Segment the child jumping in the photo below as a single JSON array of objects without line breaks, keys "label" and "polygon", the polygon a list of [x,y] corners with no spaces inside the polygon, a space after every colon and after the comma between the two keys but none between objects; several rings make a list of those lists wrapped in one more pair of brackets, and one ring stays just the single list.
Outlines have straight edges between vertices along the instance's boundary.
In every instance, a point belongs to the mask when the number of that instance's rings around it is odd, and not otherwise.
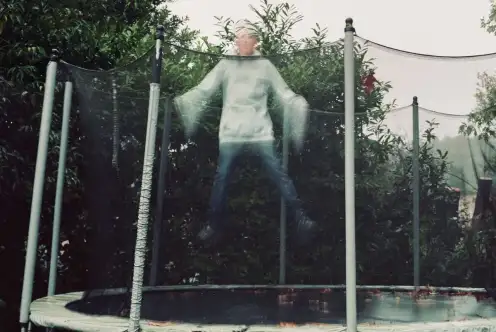
[{"label": "child jumping", "polygon": [[[285,113],[289,118],[291,139],[298,146],[302,146],[308,113],[308,104],[304,98],[294,93],[288,86],[275,67],[269,60],[262,58],[256,48],[259,42],[257,32],[247,23],[236,30],[236,51],[232,54],[240,57],[236,59],[222,59],[196,87],[175,99],[175,105],[181,115],[187,135],[191,135],[194,131],[204,103],[220,88],[223,92],[223,106],[219,130],[219,153],[218,164],[211,194],[208,222],[198,236],[203,241],[210,242],[219,239],[226,221],[227,199],[227,187],[235,159],[246,152],[259,157],[271,180],[278,188],[295,219],[298,241],[302,244],[308,243],[314,233],[315,224],[304,211],[292,181],[282,167],[275,151],[273,125],[268,110],[268,96],[270,91],[285,109]],[[250,59],[241,57],[256,57]]]}]

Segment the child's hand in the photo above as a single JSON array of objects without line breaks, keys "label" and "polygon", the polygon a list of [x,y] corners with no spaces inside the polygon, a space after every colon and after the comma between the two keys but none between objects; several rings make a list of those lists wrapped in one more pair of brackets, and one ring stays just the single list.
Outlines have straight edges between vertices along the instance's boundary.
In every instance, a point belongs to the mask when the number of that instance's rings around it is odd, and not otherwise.
[{"label": "child's hand", "polygon": [[307,124],[309,105],[305,99],[301,96],[296,96],[292,101],[291,105],[291,109],[288,115],[290,118],[290,133],[295,149],[298,151],[302,149],[307,128]]}]

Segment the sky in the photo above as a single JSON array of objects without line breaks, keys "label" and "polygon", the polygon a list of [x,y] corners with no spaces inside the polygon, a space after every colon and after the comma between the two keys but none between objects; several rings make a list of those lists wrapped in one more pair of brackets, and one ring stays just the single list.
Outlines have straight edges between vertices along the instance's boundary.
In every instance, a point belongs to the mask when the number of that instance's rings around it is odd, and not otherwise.
[{"label": "sky", "polygon": [[[295,6],[304,19],[293,30],[292,37],[299,38],[311,35],[311,29],[317,24],[328,29],[328,40],[333,41],[343,37],[344,22],[347,17],[353,18],[357,34],[366,39],[395,48],[411,52],[447,56],[473,55],[496,52],[496,37],[488,33],[480,27],[480,20],[489,14],[490,4],[489,0],[473,0],[467,1],[437,0],[433,1],[423,0],[408,1],[390,0],[285,0]],[[391,82],[393,89],[386,98],[389,101],[395,100],[398,107],[411,104],[413,95],[418,96],[421,107],[443,113],[468,114],[476,105],[474,97],[478,83],[477,74],[482,72],[496,73],[496,57],[478,59],[477,61],[440,59],[434,60],[407,56],[371,47],[369,53],[378,69],[376,75],[378,79]],[[189,17],[188,26],[199,30],[201,34],[212,38],[217,30],[215,16],[231,17],[235,20],[255,18],[248,5],[260,6],[259,0],[179,0],[168,6],[175,14]],[[435,120],[439,125],[437,132],[439,136],[455,136],[463,119],[434,115],[420,110],[421,129],[425,127],[425,120]],[[388,118],[387,124],[395,131],[411,136],[411,110],[407,109]],[[272,0],[271,4],[281,1]]]}]

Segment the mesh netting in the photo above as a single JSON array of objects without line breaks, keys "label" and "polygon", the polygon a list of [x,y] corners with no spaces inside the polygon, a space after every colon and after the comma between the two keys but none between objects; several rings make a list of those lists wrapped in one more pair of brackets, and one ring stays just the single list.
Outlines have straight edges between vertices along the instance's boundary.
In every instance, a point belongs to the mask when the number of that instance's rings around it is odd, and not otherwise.
[{"label": "mesh netting", "polygon": [[[493,176],[494,148],[491,135],[483,135],[473,120],[474,114],[490,111],[495,106],[486,98],[488,78],[495,74],[496,54],[454,57],[423,55],[394,49],[357,37],[357,45],[367,48],[366,61],[373,62],[374,70],[361,78],[362,88],[369,91],[372,97],[379,86],[388,86],[385,101],[394,103],[395,109],[386,116],[384,124],[399,140],[397,158],[404,161],[397,163],[389,182],[395,193],[390,199],[397,202],[395,208],[390,210],[393,214],[401,209],[406,211],[397,219],[398,225],[390,229],[392,239],[405,239],[390,246],[382,259],[387,260],[393,252],[405,252],[398,256],[398,264],[402,264],[400,257],[406,257],[412,242],[413,203],[412,199],[414,187],[407,189],[407,183],[413,184],[413,144],[418,144],[419,175],[420,249],[420,284],[444,286],[461,285],[483,287],[494,285],[493,266],[488,238],[492,237],[493,222],[479,221],[491,216],[490,191]],[[418,126],[414,126],[413,96],[418,96]],[[404,263],[407,275],[412,273],[412,261]],[[392,223],[395,219],[384,218],[383,223]]]},{"label": "mesh netting", "polygon": [[[489,281],[473,280],[468,231],[474,212],[475,198],[481,179],[488,176],[489,143],[459,134],[460,128],[477,105],[474,97],[480,73],[491,68],[495,59],[490,55],[477,58],[429,58],[421,55],[395,54],[376,44],[363,45],[359,39],[355,49],[359,63],[356,78],[356,209],[358,280],[359,284],[413,284],[413,184],[414,136],[412,97],[419,96],[419,144],[420,278],[420,283],[443,286],[487,286]],[[176,276],[174,282],[240,283],[246,280],[253,282],[275,282],[279,267],[279,197],[274,184],[263,170],[263,158],[242,158],[230,180],[228,225],[231,229],[222,249],[217,248],[214,254],[199,246],[194,236],[207,221],[211,188],[218,164],[219,146],[218,134],[223,101],[225,108],[227,83],[223,82],[211,97],[200,96],[193,103],[192,119],[176,118],[178,129],[185,123],[191,125],[186,141],[182,129],[173,132],[171,141],[172,179],[181,179],[176,190],[171,183],[169,199],[190,204],[165,204],[174,207],[174,213],[169,221],[174,228],[183,230],[187,242],[173,237],[178,231],[172,231],[168,240],[174,242],[174,250],[182,246],[187,257],[167,261],[166,272],[191,270],[189,275]],[[345,283],[344,202],[344,124],[342,48],[338,43],[309,50],[267,57],[296,94],[303,96],[309,105],[305,140],[300,147],[294,140],[289,153],[288,173],[309,216],[319,224],[319,237],[313,250],[303,252],[293,245],[289,234],[286,281],[290,283]],[[180,71],[182,83],[170,89],[174,96],[181,96],[201,82],[208,73],[219,64],[219,56],[171,48],[172,59],[167,72]],[[282,149],[284,102],[272,95],[268,110],[274,123],[275,146],[281,156]],[[239,66],[258,59],[227,59]],[[252,258],[251,264],[246,263],[247,256],[261,252],[267,253],[262,257]],[[229,263],[243,258],[243,270]],[[287,113],[288,123],[297,118],[297,113]],[[267,74],[254,78],[263,85]],[[195,263],[179,267],[179,261]],[[405,73],[404,68],[419,68]],[[371,76],[377,81],[369,86]],[[264,279],[251,280],[262,274]],[[176,211],[179,205],[185,210]]]},{"label": "mesh netting", "polygon": [[[253,283],[274,283],[279,269],[279,235],[280,197],[276,190],[277,186],[263,170],[263,159],[258,150],[253,158],[242,155],[235,171],[230,177],[228,215],[229,241],[224,241],[222,249],[217,248],[215,255],[199,246],[194,236],[207,221],[212,183],[219,165],[217,158],[224,142],[219,146],[219,126],[223,103],[230,98],[225,94],[252,93],[245,78],[240,78],[240,86],[229,91],[229,82],[220,82],[214,89],[213,78],[207,76],[210,90],[197,95],[185,92],[198,85],[211,70],[215,72],[221,58],[209,54],[197,53],[171,47],[164,68],[173,77],[180,77],[182,86],[175,85],[171,90],[178,96],[186,96],[192,100],[192,119],[182,121],[193,128],[185,140],[181,118],[176,119],[179,130],[171,133],[171,178],[178,182],[170,183],[170,202],[165,206],[173,206],[170,240],[176,253],[183,252],[189,256],[169,261],[168,269],[182,271],[191,268],[190,277],[173,281],[189,281],[219,283],[240,283],[240,273]],[[315,251],[303,252],[288,242],[287,283],[345,283],[344,202],[344,153],[343,56],[341,44],[334,45],[268,58],[295,93],[304,97],[309,105],[308,118],[299,119],[297,114],[287,110],[277,91],[269,97],[268,110],[274,124],[275,146],[280,156],[282,151],[283,115],[286,111],[288,121],[307,121],[305,140],[293,145],[288,158],[288,174],[293,181],[306,213],[319,224],[319,238],[315,243]],[[361,78],[373,68],[371,63],[363,61],[357,74],[356,145],[357,199],[357,248],[359,255],[360,283],[377,284],[411,284],[412,268],[411,243],[411,178],[408,163],[412,159],[407,145],[399,147],[402,137],[386,124],[388,113],[400,113],[386,100],[388,85],[380,86],[370,95],[361,87]],[[255,58],[227,58],[228,75],[237,76],[236,71],[261,59]],[[237,260],[240,251],[254,255],[263,252],[268,254],[256,258],[242,271],[237,271],[238,266],[226,263]],[[403,262],[402,275],[390,273],[391,256]],[[257,88],[267,83],[267,73],[262,71],[251,75]],[[182,230],[187,241],[173,236]],[[240,120],[246,123],[258,121],[256,117]],[[251,143],[243,147],[243,151],[252,152]],[[358,54],[365,56],[367,48],[357,49]],[[180,261],[189,262],[189,266],[177,266]],[[264,276],[259,280],[251,280],[256,276]],[[387,236],[397,234],[403,230],[402,236]],[[382,239],[388,239],[391,243],[384,244]],[[197,270],[198,263],[205,271]],[[292,216],[288,213],[288,225]],[[400,248],[395,253],[391,248]],[[380,249],[377,244],[386,245]]]},{"label": "mesh netting", "polygon": [[128,286],[131,280],[133,265],[133,253],[136,235],[136,223],[141,182],[148,112],[149,86],[151,75],[151,58],[155,52],[154,48],[129,65],[110,71],[95,71],[78,68],[64,62],[61,67],[66,70],[74,81],[75,91],[74,100],[77,106],[75,113],[78,119],[79,141],[74,142],[74,151],[81,154],[83,162],[78,171],[84,194],[82,217],[78,224],[85,226],[73,241],[81,241],[82,250],[86,253],[87,289],[96,289]]},{"label": "mesh netting", "polygon": [[[218,284],[272,284],[281,281],[280,268],[284,267],[286,284],[345,284],[344,84],[343,48],[340,42],[314,48],[266,57],[237,57],[197,52],[165,44],[161,81],[161,114],[168,113],[156,149],[154,187],[160,190],[159,200],[153,206],[149,234],[155,240],[149,242],[146,271],[155,270],[152,285],[213,283]],[[420,281],[422,285],[453,286],[488,286],[491,278],[475,276],[476,265],[488,256],[481,234],[472,232],[473,214],[479,214],[490,201],[480,191],[481,183],[492,174],[488,162],[494,150],[490,143],[458,134],[460,127],[476,104],[477,74],[491,67],[491,56],[481,62],[444,61],[395,54],[375,44],[362,45],[360,39],[355,48],[357,59],[355,136],[357,284],[413,285],[413,197],[416,189],[420,195]],[[80,171],[86,197],[84,218],[90,227],[83,247],[91,253],[88,289],[128,286],[132,275],[136,225],[147,122],[149,85],[152,50],[132,64],[109,72],[88,71],[65,64],[75,81],[81,131],[80,149],[85,161]],[[226,211],[222,211],[224,238],[217,246],[207,248],[196,235],[212,218],[212,197],[214,178],[224,167],[228,186]],[[317,236],[305,250],[298,246],[295,220],[302,216],[294,212],[295,208],[317,222]],[[419,188],[413,188],[414,135],[412,98],[415,94],[419,99]],[[281,195],[279,189],[286,190],[286,218],[281,218]],[[264,121],[274,127],[266,131],[255,127]],[[290,201],[293,182],[299,201]],[[287,224],[287,237],[281,239],[280,228]],[[261,112],[260,105],[266,105],[268,117]],[[226,157],[237,159],[231,168]]]},{"label": "mesh netting", "polygon": [[[344,280],[344,244],[341,240],[344,235],[343,98],[343,68],[335,66],[343,62],[342,46],[338,43],[318,48],[264,58],[256,57],[227,57],[190,51],[172,46],[166,47],[162,88],[181,100],[173,116],[169,155],[171,167],[168,172],[164,218],[167,222],[166,248],[163,256],[160,283],[272,283],[277,282],[279,273],[281,196],[278,190],[278,178],[267,171],[267,155],[275,148],[276,164],[282,165],[284,114],[287,114],[286,131],[289,146],[288,172],[306,213],[322,225],[319,254],[301,255],[293,244],[294,232],[291,228],[294,217],[289,202],[287,210],[288,238],[288,282],[322,281],[329,282],[335,277],[329,274],[331,264],[338,280]],[[254,102],[268,94],[267,111],[273,124],[274,137],[246,138],[245,144],[225,138],[219,131],[226,120],[221,116],[233,99],[240,98],[240,104],[231,107],[246,108],[258,107],[244,103]],[[224,240],[217,248],[205,248],[195,235],[212,219],[210,204],[216,172],[224,167],[218,159],[224,148],[235,156],[232,171],[228,176],[227,211],[225,215]],[[287,104],[264,70],[256,71],[257,63],[272,64],[295,93],[304,97],[311,108],[307,115],[300,119],[300,109],[292,110]],[[254,112],[246,119],[241,109],[236,125],[249,127],[261,118]],[[224,80],[213,84],[208,74],[212,69],[214,74],[220,66],[226,66]],[[298,123],[291,123],[295,120],[306,124],[306,135],[303,141],[296,140]],[[193,90],[206,77],[213,88],[205,90],[198,94]],[[369,115],[365,114],[357,119],[357,126],[363,126]],[[304,268],[296,273],[291,261]],[[229,264],[243,258],[243,265]],[[320,266],[311,272],[305,269],[311,266]],[[322,261],[329,263],[329,267],[323,268]],[[193,96],[184,101],[180,96]],[[170,76],[178,81],[169,81]],[[248,75],[245,68],[251,68]]]}]

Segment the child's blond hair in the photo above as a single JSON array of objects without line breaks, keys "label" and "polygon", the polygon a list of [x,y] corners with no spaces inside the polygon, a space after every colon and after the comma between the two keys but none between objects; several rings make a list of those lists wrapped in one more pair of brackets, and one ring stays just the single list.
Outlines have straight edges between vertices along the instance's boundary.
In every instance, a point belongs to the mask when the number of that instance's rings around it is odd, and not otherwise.
[{"label": "child's blond hair", "polygon": [[240,20],[236,22],[234,31],[236,35],[242,31],[247,31],[250,36],[255,37],[258,41],[259,37],[258,31],[254,24],[245,19],[246,20]]}]

